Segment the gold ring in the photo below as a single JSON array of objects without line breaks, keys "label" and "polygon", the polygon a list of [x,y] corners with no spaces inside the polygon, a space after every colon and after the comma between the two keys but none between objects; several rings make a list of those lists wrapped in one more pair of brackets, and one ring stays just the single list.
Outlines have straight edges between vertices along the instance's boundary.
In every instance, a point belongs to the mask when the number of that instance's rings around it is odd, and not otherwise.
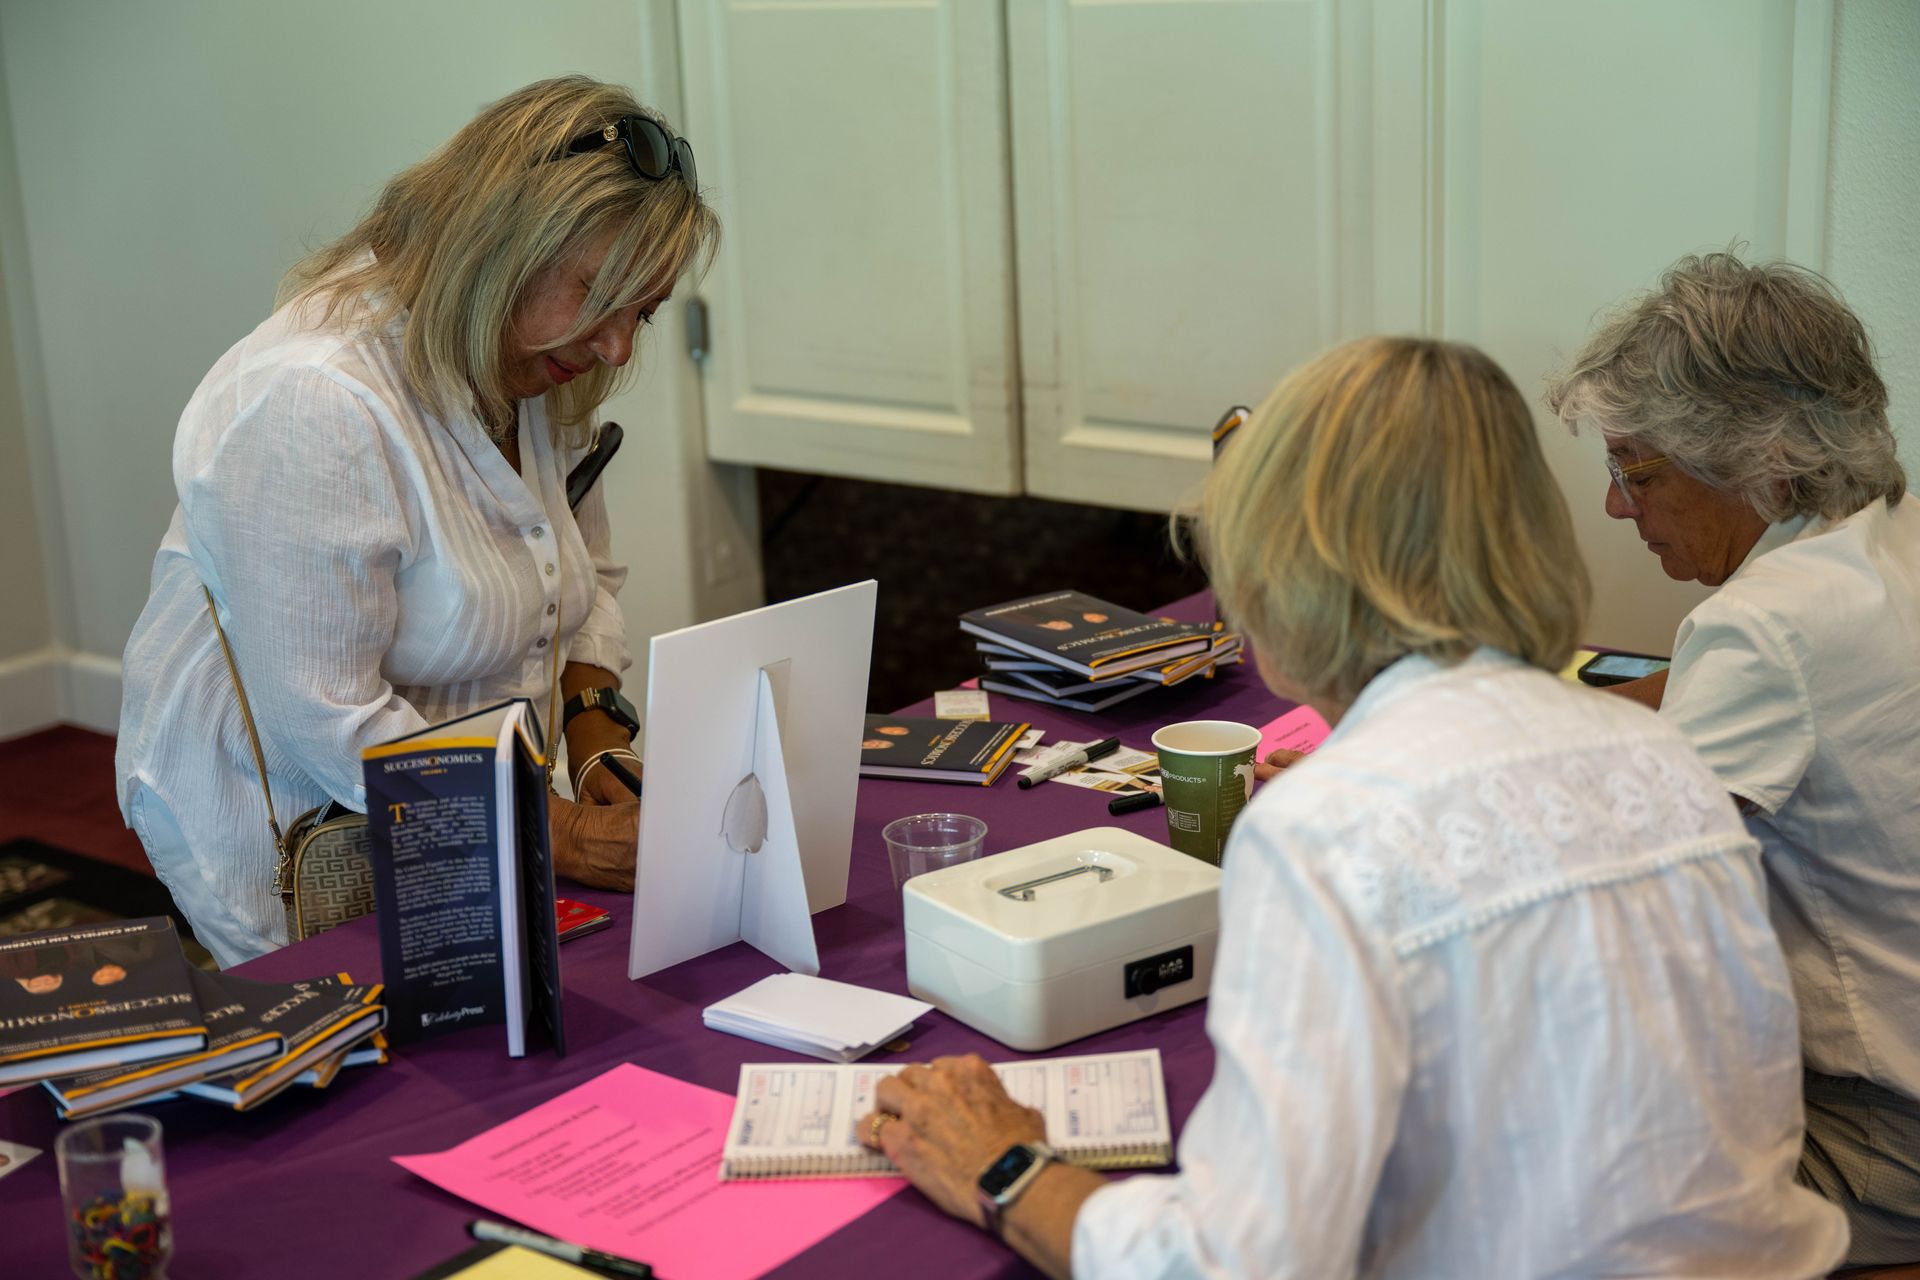
[{"label": "gold ring", "polygon": [[880,1139],[880,1132],[885,1123],[899,1118],[891,1113],[877,1112],[869,1122],[870,1134],[870,1140],[877,1146]]}]

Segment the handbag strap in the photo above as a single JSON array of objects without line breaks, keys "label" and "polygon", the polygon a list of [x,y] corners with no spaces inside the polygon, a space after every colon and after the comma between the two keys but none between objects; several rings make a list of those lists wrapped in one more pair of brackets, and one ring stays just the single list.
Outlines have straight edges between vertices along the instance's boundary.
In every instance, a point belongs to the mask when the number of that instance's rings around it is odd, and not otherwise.
[{"label": "handbag strap", "polygon": [[231,647],[219,620],[216,605],[209,588],[203,583],[203,593],[206,598],[210,617],[231,677],[268,815],[270,829],[277,856],[273,891],[284,899],[289,893],[290,852],[275,813],[268,784],[264,758],[256,726]]}]

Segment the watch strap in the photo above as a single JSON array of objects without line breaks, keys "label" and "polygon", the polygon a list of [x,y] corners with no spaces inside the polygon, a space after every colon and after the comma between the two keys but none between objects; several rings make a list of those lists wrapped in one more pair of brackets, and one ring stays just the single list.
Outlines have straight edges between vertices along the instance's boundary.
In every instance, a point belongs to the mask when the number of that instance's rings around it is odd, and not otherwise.
[{"label": "watch strap", "polygon": [[[1001,1231],[1003,1216],[1023,1195],[1046,1167],[1060,1159],[1056,1150],[1044,1142],[1025,1142],[1013,1144],[987,1168],[976,1183],[986,1229],[997,1236]],[[1030,1153],[1031,1160],[1012,1181],[996,1192],[989,1191],[987,1184],[991,1173],[1018,1149]]]},{"label": "watch strap", "polygon": [[602,710],[627,731],[630,737],[638,733],[639,725],[638,719],[631,705],[616,689],[605,686],[595,686],[584,690],[567,701],[563,709],[561,723],[563,732],[577,715],[589,710]]}]

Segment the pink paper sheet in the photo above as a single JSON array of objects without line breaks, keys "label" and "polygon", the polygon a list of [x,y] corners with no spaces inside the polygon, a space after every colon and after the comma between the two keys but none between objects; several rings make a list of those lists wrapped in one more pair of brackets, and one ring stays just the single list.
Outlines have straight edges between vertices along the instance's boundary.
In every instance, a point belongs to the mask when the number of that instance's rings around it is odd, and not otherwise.
[{"label": "pink paper sheet", "polygon": [[1311,753],[1329,735],[1330,727],[1320,714],[1310,707],[1302,705],[1263,726],[1256,758],[1264,762],[1270,752],[1281,749]]},{"label": "pink paper sheet", "polygon": [[393,1157],[400,1166],[474,1203],[550,1236],[652,1265],[661,1280],[747,1280],[778,1266],[898,1192],[907,1184],[895,1178],[721,1183],[716,1176],[735,1098],[625,1063],[445,1152]]}]

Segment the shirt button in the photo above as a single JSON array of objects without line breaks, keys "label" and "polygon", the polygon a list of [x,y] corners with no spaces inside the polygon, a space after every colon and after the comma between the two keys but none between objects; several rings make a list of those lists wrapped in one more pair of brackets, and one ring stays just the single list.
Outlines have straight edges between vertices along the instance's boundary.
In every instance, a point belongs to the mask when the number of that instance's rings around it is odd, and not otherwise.
[{"label": "shirt button", "polygon": [[556,574],[556,566],[552,562],[545,565],[545,573],[549,576]]},{"label": "shirt button", "polygon": [[556,613],[557,605],[553,603],[549,603],[546,607],[546,613],[549,617]]},{"label": "shirt button", "polygon": [[549,641],[543,637],[537,640],[536,644],[536,648],[544,649],[547,645]]},{"label": "shirt button", "polygon": [[531,529],[531,535],[536,539],[544,538],[544,527],[536,526]]}]

